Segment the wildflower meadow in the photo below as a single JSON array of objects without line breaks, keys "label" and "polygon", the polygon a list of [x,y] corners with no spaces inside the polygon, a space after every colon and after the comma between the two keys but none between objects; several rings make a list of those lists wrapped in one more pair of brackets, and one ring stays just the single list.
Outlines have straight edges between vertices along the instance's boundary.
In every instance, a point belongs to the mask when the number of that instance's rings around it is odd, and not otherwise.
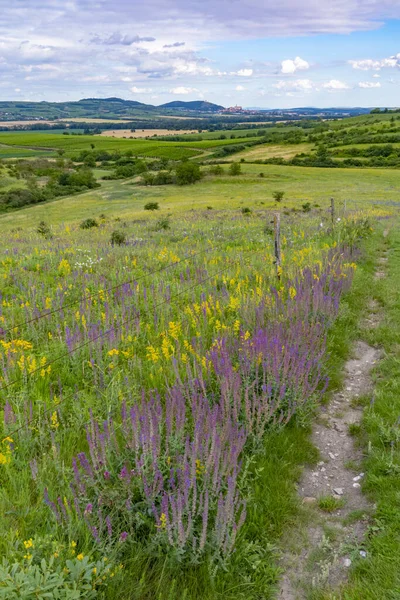
[{"label": "wildflower meadow", "polygon": [[[251,589],[254,567],[262,558],[266,577],[272,582],[277,578],[273,547],[266,544],[264,557],[252,541],[261,490],[265,503],[276,493],[262,464],[273,456],[274,439],[284,430],[306,427],[329,384],[328,352],[329,336],[358,266],[361,240],[371,233],[371,214],[349,213],[331,222],[329,213],[288,215],[282,218],[281,265],[275,265],[272,215],[262,210],[250,215],[225,211],[185,212],[161,225],[155,216],[123,222],[117,218],[97,218],[97,227],[85,229],[74,222],[36,229],[11,229],[4,234],[0,259],[0,510],[2,517],[0,524],[0,598],[106,598],[161,599],[234,597],[221,581],[230,570],[242,565],[243,580]],[[284,450],[275,465],[284,474]],[[264,521],[266,540],[271,522]]]}]

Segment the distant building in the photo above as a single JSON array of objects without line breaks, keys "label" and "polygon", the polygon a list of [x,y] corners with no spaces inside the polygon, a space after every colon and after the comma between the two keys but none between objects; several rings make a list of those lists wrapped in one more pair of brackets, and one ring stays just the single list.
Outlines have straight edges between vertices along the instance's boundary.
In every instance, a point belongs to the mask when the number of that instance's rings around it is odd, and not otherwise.
[{"label": "distant building", "polygon": [[222,112],[224,113],[235,114],[244,112],[243,108],[241,106],[235,105],[237,106],[225,108]]}]

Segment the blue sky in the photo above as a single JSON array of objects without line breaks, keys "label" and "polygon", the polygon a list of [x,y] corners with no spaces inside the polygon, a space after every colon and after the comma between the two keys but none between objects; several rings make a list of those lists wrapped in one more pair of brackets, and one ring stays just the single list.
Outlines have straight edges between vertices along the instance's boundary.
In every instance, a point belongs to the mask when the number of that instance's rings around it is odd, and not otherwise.
[{"label": "blue sky", "polygon": [[266,107],[329,106],[394,106],[400,103],[400,0],[282,0],[278,3],[266,0],[146,0],[15,0],[2,8],[0,23],[0,100],[62,101],[91,97],[116,96],[156,104],[176,99],[185,100],[204,99],[227,106],[234,105]]}]

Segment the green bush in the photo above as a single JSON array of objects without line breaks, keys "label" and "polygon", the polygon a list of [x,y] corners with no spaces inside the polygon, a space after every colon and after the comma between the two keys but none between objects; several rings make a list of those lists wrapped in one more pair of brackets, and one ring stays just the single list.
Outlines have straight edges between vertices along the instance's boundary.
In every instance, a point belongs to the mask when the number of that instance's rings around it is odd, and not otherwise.
[{"label": "green bush", "polygon": [[99,597],[99,588],[104,587],[113,569],[112,565],[103,561],[91,562],[88,556],[69,560],[59,561],[54,555],[47,560],[43,557],[38,564],[33,559],[22,559],[17,562],[9,562],[5,558],[0,566],[0,600],[91,600]]},{"label": "green bush", "polygon": [[48,224],[47,224],[43,221],[41,221],[38,226],[37,229],[37,233],[42,236],[46,239],[52,239],[53,236],[50,228]]},{"label": "green bush", "polygon": [[229,169],[228,171],[230,176],[236,176],[240,174],[241,172],[241,168],[240,163],[232,162],[229,167]]},{"label": "green bush", "polygon": [[202,174],[200,168],[198,164],[193,162],[186,161],[181,163],[180,163],[176,169],[176,180],[178,185],[186,185],[193,184],[198,181],[202,178]]},{"label": "green bush", "polygon": [[252,211],[251,210],[249,207],[243,207],[241,210],[242,214],[247,215],[251,214]]},{"label": "green bush", "polygon": [[283,199],[285,192],[281,191],[274,191],[272,195],[275,201],[277,202],[281,202]]},{"label": "green bush", "polygon": [[151,210],[149,211],[159,210],[159,203],[157,202],[149,202],[144,206],[144,210]]},{"label": "green bush", "polygon": [[125,233],[118,230],[114,230],[111,234],[110,242],[112,246],[116,245],[120,246],[125,244],[126,242],[126,235]]},{"label": "green bush", "polygon": [[160,219],[156,222],[154,229],[156,230],[154,231],[158,231],[170,229],[170,222],[169,217],[165,217]]},{"label": "green bush", "polygon": [[303,212],[310,212],[311,210],[311,203],[309,202],[307,202],[303,204],[302,205]]},{"label": "green bush", "polygon": [[96,220],[92,218],[88,218],[86,219],[80,223],[80,228],[83,229],[89,229],[94,227],[98,227],[98,224]]}]

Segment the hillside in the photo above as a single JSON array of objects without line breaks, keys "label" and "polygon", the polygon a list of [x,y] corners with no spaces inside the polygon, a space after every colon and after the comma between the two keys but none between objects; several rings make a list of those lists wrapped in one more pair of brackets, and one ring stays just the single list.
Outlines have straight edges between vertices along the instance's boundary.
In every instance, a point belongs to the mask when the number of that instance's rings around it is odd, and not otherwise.
[{"label": "hillside", "polygon": [[136,101],[111,97],[102,99],[96,98],[88,98],[72,102],[30,102],[8,101],[0,102],[0,121],[6,121],[35,119],[40,120],[45,119],[92,118],[129,118],[148,115],[154,116],[161,115],[171,115],[178,114],[183,111],[192,113],[217,112],[224,107],[203,101],[185,102],[172,102],[158,107]]},{"label": "hillside", "polygon": [[189,102],[179,101],[173,101],[168,103],[161,105],[157,108],[162,109],[176,109],[188,111],[209,112],[218,112],[224,109],[224,106],[214,104],[206,101],[193,101]]}]

